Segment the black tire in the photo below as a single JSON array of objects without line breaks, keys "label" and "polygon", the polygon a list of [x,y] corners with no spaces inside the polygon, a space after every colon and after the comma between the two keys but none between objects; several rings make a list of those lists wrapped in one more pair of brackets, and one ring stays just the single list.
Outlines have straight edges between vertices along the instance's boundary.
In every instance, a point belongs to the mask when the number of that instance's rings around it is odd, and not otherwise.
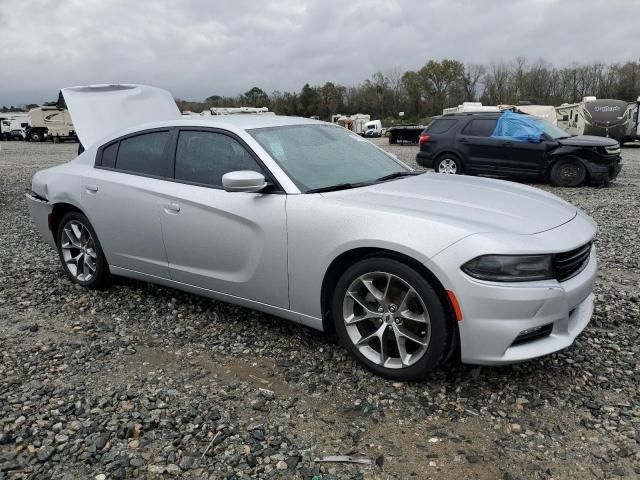
[{"label": "black tire", "polygon": [[[381,257],[372,257],[356,263],[345,271],[336,284],[332,302],[332,316],[336,332],[341,342],[354,357],[364,366],[377,374],[390,379],[404,381],[414,380],[425,377],[428,372],[438,367],[443,358],[448,351],[452,330],[451,320],[447,314],[443,305],[430,283],[416,270],[397,260]],[[378,275],[391,275],[395,282],[404,282],[416,292],[422,304],[416,303],[427,311],[430,333],[423,350],[414,362],[408,365],[400,361],[399,342],[395,327],[411,330],[417,337],[428,330],[423,324],[411,321],[400,312],[400,308],[391,303],[384,308],[385,312],[380,314],[380,318],[359,321],[347,327],[344,313],[349,311],[349,305],[363,305],[358,301],[352,301],[353,297],[348,293],[364,274]],[[352,335],[361,335],[360,341],[374,330],[381,331],[384,341],[372,339],[370,344],[365,343],[357,347],[348,330],[349,327]],[[375,356],[375,346],[382,353],[381,345],[386,342],[387,361],[381,362],[380,354],[377,363],[364,354]],[[393,300],[393,291],[396,287],[385,287],[385,298]],[[393,326],[395,315],[401,315],[404,322],[399,325]],[[408,352],[407,341],[403,338],[405,353]],[[408,343],[409,347],[421,348],[417,344]],[[395,362],[396,368],[392,368],[389,362]],[[405,287],[402,283],[398,283],[399,288]],[[380,301],[379,308],[386,302]],[[413,297],[413,301],[418,302],[418,298]]]},{"label": "black tire", "polygon": [[41,135],[37,132],[32,132],[29,137],[31,142],[38,142],[42,141],[42,139]]},{"label": "black tire", "polygon": [[[109,267],[98,238],[95,231],[85,215],[79,212],[74,211],[65,214],[58,225],[56,240],[57,249],[61,263],[66,274],[74,283],[90,289],[96,289],[101,288],[107,285],[110,277]],[[85,280],[71,270],[70,262],[65,259],[65,255],[68,251],[71,256],[80,255],[88,256],[88,252],[84,254],[82,248],[77,248],[73,246],[65,249],[65,245],[69,245],[68,237],[65,238],[65,229],[78,224],[85,228],[90,235],[90,241],[83,247],[85,252],[92,250],[95,255],[92,261],[95,267],[93,274]],[[83,268],[83,273],[87,267],[83,263],[83,266],[77,269]]]},{"label": "black tire", "polygon": [[587,171],[585,166],[579,158],[575,157],[567,157],[557,160],[552,167],[550,173],[550,181],[554,186],[569,187],[578,187],[584,184],[587,178]]},{"label": "black tire", "polygon": [[[464,171],[462,163],[458,157],[452,154],[447,153],[440,156],[437,160],[434,165],[434,170],[436,173],[455,174],[463,174]],[[452,171],[451,168],[445,168],[445,165],[451,165],[452,161],[455,166],[455,171]]]}]

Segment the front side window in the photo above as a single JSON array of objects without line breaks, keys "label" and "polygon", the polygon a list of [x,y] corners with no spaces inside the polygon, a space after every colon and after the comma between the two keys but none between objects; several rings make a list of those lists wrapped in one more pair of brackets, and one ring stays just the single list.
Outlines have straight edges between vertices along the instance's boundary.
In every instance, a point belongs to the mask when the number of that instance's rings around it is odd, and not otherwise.
[{"label": "front side window", "polygon": [[248,131],[279,165],[302,192],[346,184],[356,185],[375,181],[385,176],[397,173],[410,173],[411,170],[363,138],[343,128],[335,126],[315,124],[311,125],[294,125],[253,129]]},{"label": "front side window", "polygon": [[152,132],[127,138],[120,141],[115,166],[116,169],[145,175],[160,176],[164,176],[166,173],[164,158],[164,153],[170,134],[167,130],[160,132]]},{"label": "front side window", "polygon": [[466,135],[484,137],[491,137],[495,129],[497,123],[497,119],[474,119],[467,124],[462,131],[462,134]]},{"label": "front side window", "polygon": [[179,133],[175,159],[175,179],[217,187],[222,187],[222,176],[232,171],[249,170],[265,174],[256,161],[242,145],[232,137],[220,133],[197,131],[183,131]]}]

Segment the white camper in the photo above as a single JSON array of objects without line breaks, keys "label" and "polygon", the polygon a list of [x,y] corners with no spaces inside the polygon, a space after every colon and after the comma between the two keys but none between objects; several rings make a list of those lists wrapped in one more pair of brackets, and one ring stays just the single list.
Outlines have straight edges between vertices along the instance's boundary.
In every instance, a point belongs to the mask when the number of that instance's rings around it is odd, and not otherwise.
[{"label": "white camper", "polygon": [[250,107],[243,106],[239,107],[212,107],[209,111],[212,116],[220,115],[239,114],[268,114],[275,115],[275,112],[270,112],[267,107]]},{"label": "white camper", "polygon": [[629,110],[627,102],[615,99],[598,99],[594,96],[583,97],[583,102],[572,104],[563,104],[556,108],[556,112],[559,126],[572,135],[592,135],[612,138],[622,142],[628,131],[630,121]]},{"label": "white camper", "polygon": [[549,105],[519,105],[514,107],[517,110],[530,115],[547,121],[556,126],[558,125],[556,111],[556,107]]},{"label": "white camper", "polygon": [[9,112],[5,113],[0,113],[0,140],[24,140],[25,136],[25,129],[28,125],[27,120],[27,113],[21,112]]},{"label": "white camper", "polygon": [[349,116],[340,114],[332,115],[331,122],[338,124],[360,135],[364,135],[365,131],[365,125],[372,120],[369,114],[364,114],[358,113]]},{"label": "white camper", "polygon": [[464,102],[456,107],[451,107],[443,109],[443,115],[449,114],[460,113],[469,113],[492,112],[499,112],[502,110],[496,106],[485,106],[480,102]]},{"label": "white camper", "polygon": [[43,141],[49,139],[55,143],[70,139],[76,139],[76,135],[71,118],[67,109],[54,106],[44,106],[30,110],[28,116],[28,126],[26,129],[26,139],[35,142]]},{"label": "white camper", "polygon": [[629,120],[625,136],[622,142],[632,141],[636,141],[640,140],[640,95],[635,102],[630,102],[628,108],[627,113]]}]

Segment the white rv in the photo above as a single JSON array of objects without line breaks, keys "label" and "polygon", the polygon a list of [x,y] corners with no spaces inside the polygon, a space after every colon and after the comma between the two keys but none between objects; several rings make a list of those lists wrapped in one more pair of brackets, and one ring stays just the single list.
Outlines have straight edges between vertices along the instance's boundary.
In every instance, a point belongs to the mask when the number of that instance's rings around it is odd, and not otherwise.
[{"label": "white rv", "polygon": [[627,126],[627,130],[625,136],[622,141],[623,142],[640,140],[640,95],[636,101],[629,104],[627,111],[629,122]]},{"label": "white rv", "polygon": [[517,110],[530,115],[547,121],[557,126],[558,125],[557,121],[556,108],[550,105],[519,105],[514,107]]},{"label": "white rv", "polygon": [[243,106],[239,107],[212,107],[209,111],[212,116],[220,115],[239,114],[268,114],[275,115],[275,112],[270,112],[267,107],[250,107]]},{"label": "white rv", "polygon": [[456,107],[451,107],[443,109],[443,115],[449,114],[460,113],[469,113],[492,112],[499,112],[502,110],[496,106],[483,106],[481,102],[464,102]]},{"label": "white rv", "polygon": [[572,135],[590,135],[601,136],[623,141],[628,130],[630,121],[628,103],[621,100],[611,99],[598,99],[594,96],[583,97],[583,102],[572,104],[563,104],[556,108],[558,126]]},{"label": "white rv", "polygon": [[26,129],[26,139],[30,141],[38,142],[50,139],[55,143],[70,139],[75,140],[77,139],[72,121],[67,109],[54,106],[44,106],[30,110],[28,116],[28,126]]},{"label": "white rv", "polygon": [[358,113],[350,116],[340,114],[332,115],[331,122],[342,126],[360,135],[365,135],[365,125],[372,120],[371,119],[370,115]]},{"label": "white rv", "polygon": [[27,114],[22,112],[10,112],[6,113],[0,113],[0,140],[24,140],[25,136],[25,129],[28,125],[27,120]]}]

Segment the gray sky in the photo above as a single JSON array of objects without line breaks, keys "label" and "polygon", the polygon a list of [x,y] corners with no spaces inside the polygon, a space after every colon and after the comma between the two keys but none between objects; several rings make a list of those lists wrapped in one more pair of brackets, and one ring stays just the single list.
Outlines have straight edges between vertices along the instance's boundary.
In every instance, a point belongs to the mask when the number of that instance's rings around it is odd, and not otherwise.
[{"label": "gray sky", "polygon": [[377,71],[417,69],[429,59],[452,58],[467,62],[503,61],[525,56],[532,60],[543,58],[557,65],[590,61],[621,62],[640,58],[640,0],[397,0],[265,0],[259,1],[239,0],[151,0],[0,0],[0,104],[39,103],[56,98],[60,87],[98,83],[145,83],[168,89],[178,98],[200,100],[212,94],[234,95],[258,86],[267,91],[299,91],[304,83],[319,84],[332,81],[346,85],[356,85]]}]

